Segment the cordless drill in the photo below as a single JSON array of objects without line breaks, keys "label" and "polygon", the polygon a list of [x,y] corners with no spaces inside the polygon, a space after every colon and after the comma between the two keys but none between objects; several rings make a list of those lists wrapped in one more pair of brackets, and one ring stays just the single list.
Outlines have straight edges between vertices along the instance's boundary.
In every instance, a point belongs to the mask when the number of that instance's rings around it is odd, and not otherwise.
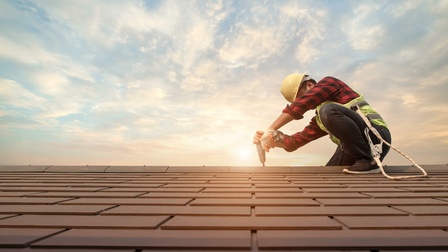
[{"label": "cordless drill", "polygon": [[[285,135],[280,131],[277,130],[272,132],[270,136],[273,141],[274,141],[274,146],[283,148],[285,147],[284,142],[284,137]],[[265,166],[266,158],[266,154],[261,144],[261,140],[260,139],[260,143],[256,144],[257,148],[257,150],[260,162],[261,162],[263,167]]]},{"label": "cordless drill", "polygon": [[262,164],[263,168],[265,165],[266,159],[265,150],[262,148],[261,143],[257,143],[259,144],[256,144],[258,155],[259,156],[259,160]]}]

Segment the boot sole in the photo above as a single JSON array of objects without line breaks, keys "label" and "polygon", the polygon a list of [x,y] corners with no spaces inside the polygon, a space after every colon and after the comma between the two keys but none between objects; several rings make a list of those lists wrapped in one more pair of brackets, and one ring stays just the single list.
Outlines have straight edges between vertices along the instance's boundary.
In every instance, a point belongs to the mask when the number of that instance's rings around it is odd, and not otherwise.
[{"label": "boot sole", "polygon": [[345,169],[344,168],[343,173],[350,174],[376,174],[381,173],[381,169],[379,168],[375,168],[377,169],[374,169],[366,171],[351,171],[347,169]]}]

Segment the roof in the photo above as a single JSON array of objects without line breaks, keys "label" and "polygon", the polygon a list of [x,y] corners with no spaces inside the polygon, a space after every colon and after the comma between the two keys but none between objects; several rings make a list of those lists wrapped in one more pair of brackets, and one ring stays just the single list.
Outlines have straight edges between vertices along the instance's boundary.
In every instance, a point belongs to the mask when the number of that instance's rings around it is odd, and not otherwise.
[{"label": "roof", "polygon": [[[324,250],[340,250],[373,251],[428,249],[448,250],[448,165],[429,165],[424,167],[428,172],[430,178],[399,181],[389,180],[379,174],[369,175],[347,175],[340,173],[344,167],[190,167],[136,166],[0,166],[0,245],[1,251],[76,251],[129,251],[211,250],[215,251]],[[390,166],[385,168],[389,172],[411,173],[416,170],[409,166]]]}]

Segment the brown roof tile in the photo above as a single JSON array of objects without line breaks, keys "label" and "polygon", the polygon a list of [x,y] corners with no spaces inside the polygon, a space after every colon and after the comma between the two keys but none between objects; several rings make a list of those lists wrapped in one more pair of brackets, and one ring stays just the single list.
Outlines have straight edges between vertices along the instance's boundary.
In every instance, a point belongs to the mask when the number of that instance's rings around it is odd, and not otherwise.
[{"label": "brown roof tile", "polygon": [[393,230],[344,230],[335,231],[321,230],[318,231],[310,230],[303,231],[299,230],[283,230],[279,231],[261,230],[257,232],[257,238],[259,249],[285,249],[332,250],[337,249],[342,250],[364,249],[369,251],[388,250],[388,249],[405,251],[431,249],[439,249],[448,248],[448,232],[441,230],[405,230],[401,229]]},{"label": "brown roof tile", "polygon": [[63,229],[55,229],[33,228],[0,228],[0,243],[3,248],[8,247],[15,247],[19,248],[22,247],[26,248],[32,243],[37,241],[43,238],[48,237],[52,235],[55,235],[65,230]]},{"label": "brown roof tile", "polygon": [[325,206],[317,207],[288,207],[256,207],[255,212],[256,216],[376,216],[378,215],[383,216],[394,215],[392,216],[401,215],[409,215],[404,211],[400,211],[400,209],[394,209],[389,207],[383,206],[359,206],[329,207]]},{"label": "brown roof tile", "polygon": [[170,216],[128,216],[124,217],[120,216],[110,216],[102,215],[98,216],[70,215],[22,215],[0,220],[0,227],[15,227],[38,228],[88,228],[107,229],[105,228],[114,229],[153,229],[163,222],[167,220]]},{"label": "brown roof tile", "polygon": [[[104,166],[0,166],[0,251],[82,251],[86,252],[113,251],[225,251],[308,250],[338,251],[435,250],[448,250],[448,167],[444,165],[424,166],[431,177],[424,179],[400,181],[389,180],[379,174],[354,176],[341,174],[343,167],[232,167]],[[386,168],[389,173],[413,173],[415,169],[409,166],[391,166]]]},{"label": "brown roof tile", "polygon": [[190,230],[187,232],[183,230],[140,230],[137,232],[134,230],[123,230],[71,229],[65,232],[37,242],[31,245],[32,248],[78,248],[107,248],[114,249],[118,248],[137,249],[155,249],[168,248],[175,249],[192,248],[201,249],[205,248],[212,249],[247,249],[251,248],[251,231],[247,230],[216,230],[212,232],[205,230]]},{"label": "brown roof tile", "polygon": [[203,206],[190,207],[180,206],[130,206],[122,205],[104,212],[102,215],[127,215],[131,216],[144,215],[188,215],[213,216],[251,216],[251,211],[250,207],[241,207]]},{"label": "brown roof tile", "polygon": [[336,219],[346,225],[351,229],[416,229],[448,229],[448,218],[442,218],[438,216],[375,216],[337,216]]},{"label": "brown roof tile", "polygon": [[325,216],[323,217],[308,216],[304,217],[283,217],[279,216],[271,217],[251,217],[253,216],[245,217],[217,217],[211,216],[206,218],[194,216],[175,216],[174,218],[165,223],[161,227],[162,229],[189,230],[250,230],[278,230],[301,229],[313,230],[314,229],[341,229],[342,227],[339,223]]}]

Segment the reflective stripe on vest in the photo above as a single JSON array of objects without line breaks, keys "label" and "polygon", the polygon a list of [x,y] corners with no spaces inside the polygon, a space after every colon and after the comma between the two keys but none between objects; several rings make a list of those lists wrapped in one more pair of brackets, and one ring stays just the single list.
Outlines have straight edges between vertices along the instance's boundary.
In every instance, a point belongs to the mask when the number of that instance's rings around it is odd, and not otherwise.
[{"label": "reflective stripe on vest", "polygon": [[366,102],[362,94],[360,96],[356,98],[345,104],[342,104],[335,102],[328,101],[320,104],[320,105],[316,107],[316,121],[320,129],[330,134],[330,138],[334,143],[338,144],[340,143],[339,139],[338,139],[329,132],[324,125],[321,120],[319,112],[321,107],[324,105],[333,103],[336,104],[343,106],[347,108],[351,108],[353,106],[359,106],[361,110],[362,113],[368,117],[371,122],[372,123],[387,128],[387,125],[380,115]]}]

